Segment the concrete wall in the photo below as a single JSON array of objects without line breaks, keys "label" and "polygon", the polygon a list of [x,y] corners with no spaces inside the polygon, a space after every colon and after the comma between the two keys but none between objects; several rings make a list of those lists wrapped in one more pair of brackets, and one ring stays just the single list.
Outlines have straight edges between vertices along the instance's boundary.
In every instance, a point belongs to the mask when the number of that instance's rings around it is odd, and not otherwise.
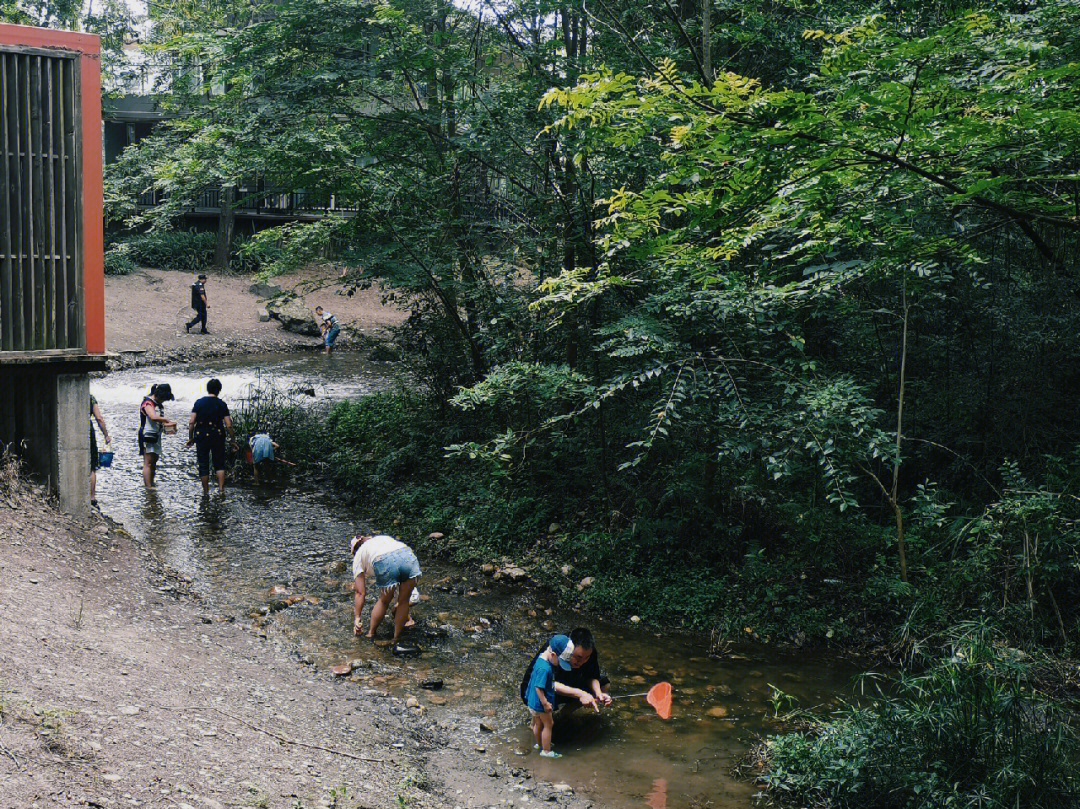
[{"label": "concrete wall", "polygon": [[90,442],[89,431],[89,379],[87,373],[73,372],[62,367],[13,365],[0,365],[0,441],[23,446],[21,453],[30,469],[46,480],[50,489],[59,496],[61,509],[74,515],[84,515],[89,509]]}]

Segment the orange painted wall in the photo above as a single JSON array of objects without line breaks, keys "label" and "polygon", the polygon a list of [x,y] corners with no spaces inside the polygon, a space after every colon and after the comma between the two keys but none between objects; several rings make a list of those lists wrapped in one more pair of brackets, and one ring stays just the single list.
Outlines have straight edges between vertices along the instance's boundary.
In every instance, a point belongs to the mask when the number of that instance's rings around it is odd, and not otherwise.
[{"label": "orange painted wall", "polygon": [[80,54],[80,87],[82,103],[83,237],[84,274],[83,281],[86,332],[84,345],[88,354],[101,354],[105,352],[105,316],[103,244],[102,132],[100,66],[100,39],[94,35],[40,28],[0,24],[0,44],[17,45],[39,48],[51,48]]}]

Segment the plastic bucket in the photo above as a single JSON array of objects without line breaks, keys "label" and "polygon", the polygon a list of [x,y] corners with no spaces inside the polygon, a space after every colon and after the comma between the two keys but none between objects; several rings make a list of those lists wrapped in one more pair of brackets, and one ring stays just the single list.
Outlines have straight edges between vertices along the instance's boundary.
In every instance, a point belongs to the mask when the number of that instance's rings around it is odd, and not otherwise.
[{"label": "plastic bucket", "polygon": [[100,451],[98,460],[100,468],[106,468],[111,467],[114,455],[114,454],[110,447],[108,445],[104,451]]}]

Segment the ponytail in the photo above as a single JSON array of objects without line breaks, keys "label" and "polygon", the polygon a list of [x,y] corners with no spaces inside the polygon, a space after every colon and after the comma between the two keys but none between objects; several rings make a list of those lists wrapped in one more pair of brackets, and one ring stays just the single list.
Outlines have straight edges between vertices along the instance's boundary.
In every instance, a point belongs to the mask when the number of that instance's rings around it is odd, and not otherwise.
[{"label": "ponytail", "polygon": [[157,388],[157,384],[152,384],[150,388],[149,396],[154,396],[156,392]]}]

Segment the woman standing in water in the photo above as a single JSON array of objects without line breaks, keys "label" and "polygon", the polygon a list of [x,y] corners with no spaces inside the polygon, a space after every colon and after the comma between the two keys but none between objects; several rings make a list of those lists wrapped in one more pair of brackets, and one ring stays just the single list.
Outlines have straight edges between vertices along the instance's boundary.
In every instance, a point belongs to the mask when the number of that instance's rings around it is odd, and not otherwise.
[{"label": "woman standing in water", "polygon": [[150,393],[142,401],[140,408],[140,426],[138,435],[139,451],[143,458],[143,474],[144,484],[147,489],[153,489],[155,484],[156,467],[162,453],[162,438],[165,433],[176,431],[177,423],[166,418],[164,414],[164,403],[174,399],[169,382],[151,385]]},{"label": "woman standing in water", "polygon": [[422,574],[419,564],[414,552],[405,544],[388,535],[364,536],[354,536],[349,546],[353,559],[354,591],[354,635],[363,635],[362,612],[366,597],[367,576],[373,575],[379,593],[371,614],[369,631],[366,636],[372,640],[397,590],[397,604],[394,614],[394,627],[393,642],[398,641],[402,631],[409,619],[410,599],[418,579]]}]

